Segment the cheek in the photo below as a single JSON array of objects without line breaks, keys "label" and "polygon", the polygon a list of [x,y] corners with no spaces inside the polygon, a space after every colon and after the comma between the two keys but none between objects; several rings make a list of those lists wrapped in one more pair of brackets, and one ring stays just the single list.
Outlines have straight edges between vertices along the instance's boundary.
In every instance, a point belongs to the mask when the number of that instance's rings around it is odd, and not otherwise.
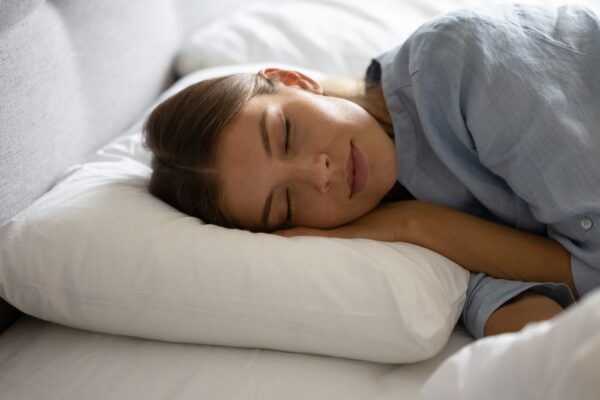
[{"label": "cheek", "polygon": [[339,204],[327,199],[315,199],[308,201],[306,206],[302,208],[296,223],[302,226],[320,228],[330,228],[348,223],[358,217],[360,213],[348,204]]}]

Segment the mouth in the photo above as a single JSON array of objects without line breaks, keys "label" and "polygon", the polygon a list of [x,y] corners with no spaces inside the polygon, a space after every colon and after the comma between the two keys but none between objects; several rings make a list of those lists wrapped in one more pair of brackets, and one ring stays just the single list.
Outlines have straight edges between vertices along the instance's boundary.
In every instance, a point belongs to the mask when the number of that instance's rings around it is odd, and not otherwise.
[{"label": "mouth", "polygon": [[347,173],[346,178],[350,194],[348,198],[352,198],[353,195],[362,191],[365,187],[368,179],[367,164],[362,154],[356,146],[351,141],[351,148],[347,163],[346,169]]}]

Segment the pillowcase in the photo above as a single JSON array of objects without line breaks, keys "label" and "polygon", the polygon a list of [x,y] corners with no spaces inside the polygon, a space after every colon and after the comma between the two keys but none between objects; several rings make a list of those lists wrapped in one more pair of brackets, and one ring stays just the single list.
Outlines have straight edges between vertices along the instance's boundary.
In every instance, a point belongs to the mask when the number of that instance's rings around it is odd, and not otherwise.
[{"label": "pillowcase", "polygon": [[432,375],[424,385],[421,392],[425,400],[502,400],[506,399],[517,400],[541,399],[550,400],[574,399],[581,400],[596,400],[600,391],[599,371],[600,359],[600,289],[596,289],[577,303],[548,321],[528,324],[522,331],[484,338],[465,347],[446,360]]},{"label": "pillowcase", "polygon": [[371,58],[400,44],[423,22],[443,7],[431,5],[424,9],[422,2],[409,2],[393,0],[372,0],[366,3],[362,0],[311,0],[289,1],[265,1],[240,8],[229,16],[218,19],[208,25],[195,30],[185,41],[177,59],[176,68],[180,75],[188,74],[198,69],[222,65],[270,61],[281,62],[353,78],[362,78]]},{"label": "pillowcase", "polygon": [[[141,145],[141,120],[128,131],[101,149],[87,162],[72,167],[52,190],[0,228],[0,295],[15,307],[35,317],[76,328],[165,341],[259,348],[326,355],[386,363],[414,362],[433,356],[444,346],[459,316],[464,303],[469,272],[439,254],[412,244],[311,237],[287,237],[229,229],[203,223],[172,208],[147,192],[151,156]],[[257,71],[266,65],[217,68],[196,73],[179,82],[160,99],[165,98],[193,82],[239,71]],[[318,78],[318,73],[300,69],[304,73]]]}]

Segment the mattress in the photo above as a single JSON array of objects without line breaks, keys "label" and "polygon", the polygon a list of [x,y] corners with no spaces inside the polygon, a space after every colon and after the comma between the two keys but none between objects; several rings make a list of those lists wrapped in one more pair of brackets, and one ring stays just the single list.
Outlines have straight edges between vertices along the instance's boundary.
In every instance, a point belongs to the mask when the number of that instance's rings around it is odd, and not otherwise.
[{"label": "mattress", "polygon": [[341,399],[350,400],[419,399],[419,389],[441,362],[473,340],[460,324],[456,327],[444,349],[434,357],[419,363],[400,365],[374,363],[338,358],[267,350],[167,343],[77,330],[50,323],[24,315],[0,337],[0,377],[1,399],[61,399],[192,399],[230,400],[239,399]]}]

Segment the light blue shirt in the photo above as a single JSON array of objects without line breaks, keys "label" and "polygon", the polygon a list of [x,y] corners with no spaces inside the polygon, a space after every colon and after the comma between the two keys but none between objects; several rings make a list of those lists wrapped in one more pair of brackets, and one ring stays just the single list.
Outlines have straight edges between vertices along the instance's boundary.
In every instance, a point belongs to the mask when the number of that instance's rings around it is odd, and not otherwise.
[{"label": "light blue shirt", "polygon": [[[570,252],[573,279],[581,297],[600,285],[600,21],[592,11],[579,7],[567,6],[556,9],[514,5],[464,10],[444,15],[422,26],[402,45],[376,58],[368,73],[380,74],[385,99],[392,119],[398,158],[398,180],[418,199],[443,205],[518,229],[553,238]],[[472,272],[461,321],[476,338],[482,337],[485,323],[492,312],[508,300],[527,290],[537,291],[553,298],[565,308],[574,301],[571,292],[566,284],[508,281]]]}]

